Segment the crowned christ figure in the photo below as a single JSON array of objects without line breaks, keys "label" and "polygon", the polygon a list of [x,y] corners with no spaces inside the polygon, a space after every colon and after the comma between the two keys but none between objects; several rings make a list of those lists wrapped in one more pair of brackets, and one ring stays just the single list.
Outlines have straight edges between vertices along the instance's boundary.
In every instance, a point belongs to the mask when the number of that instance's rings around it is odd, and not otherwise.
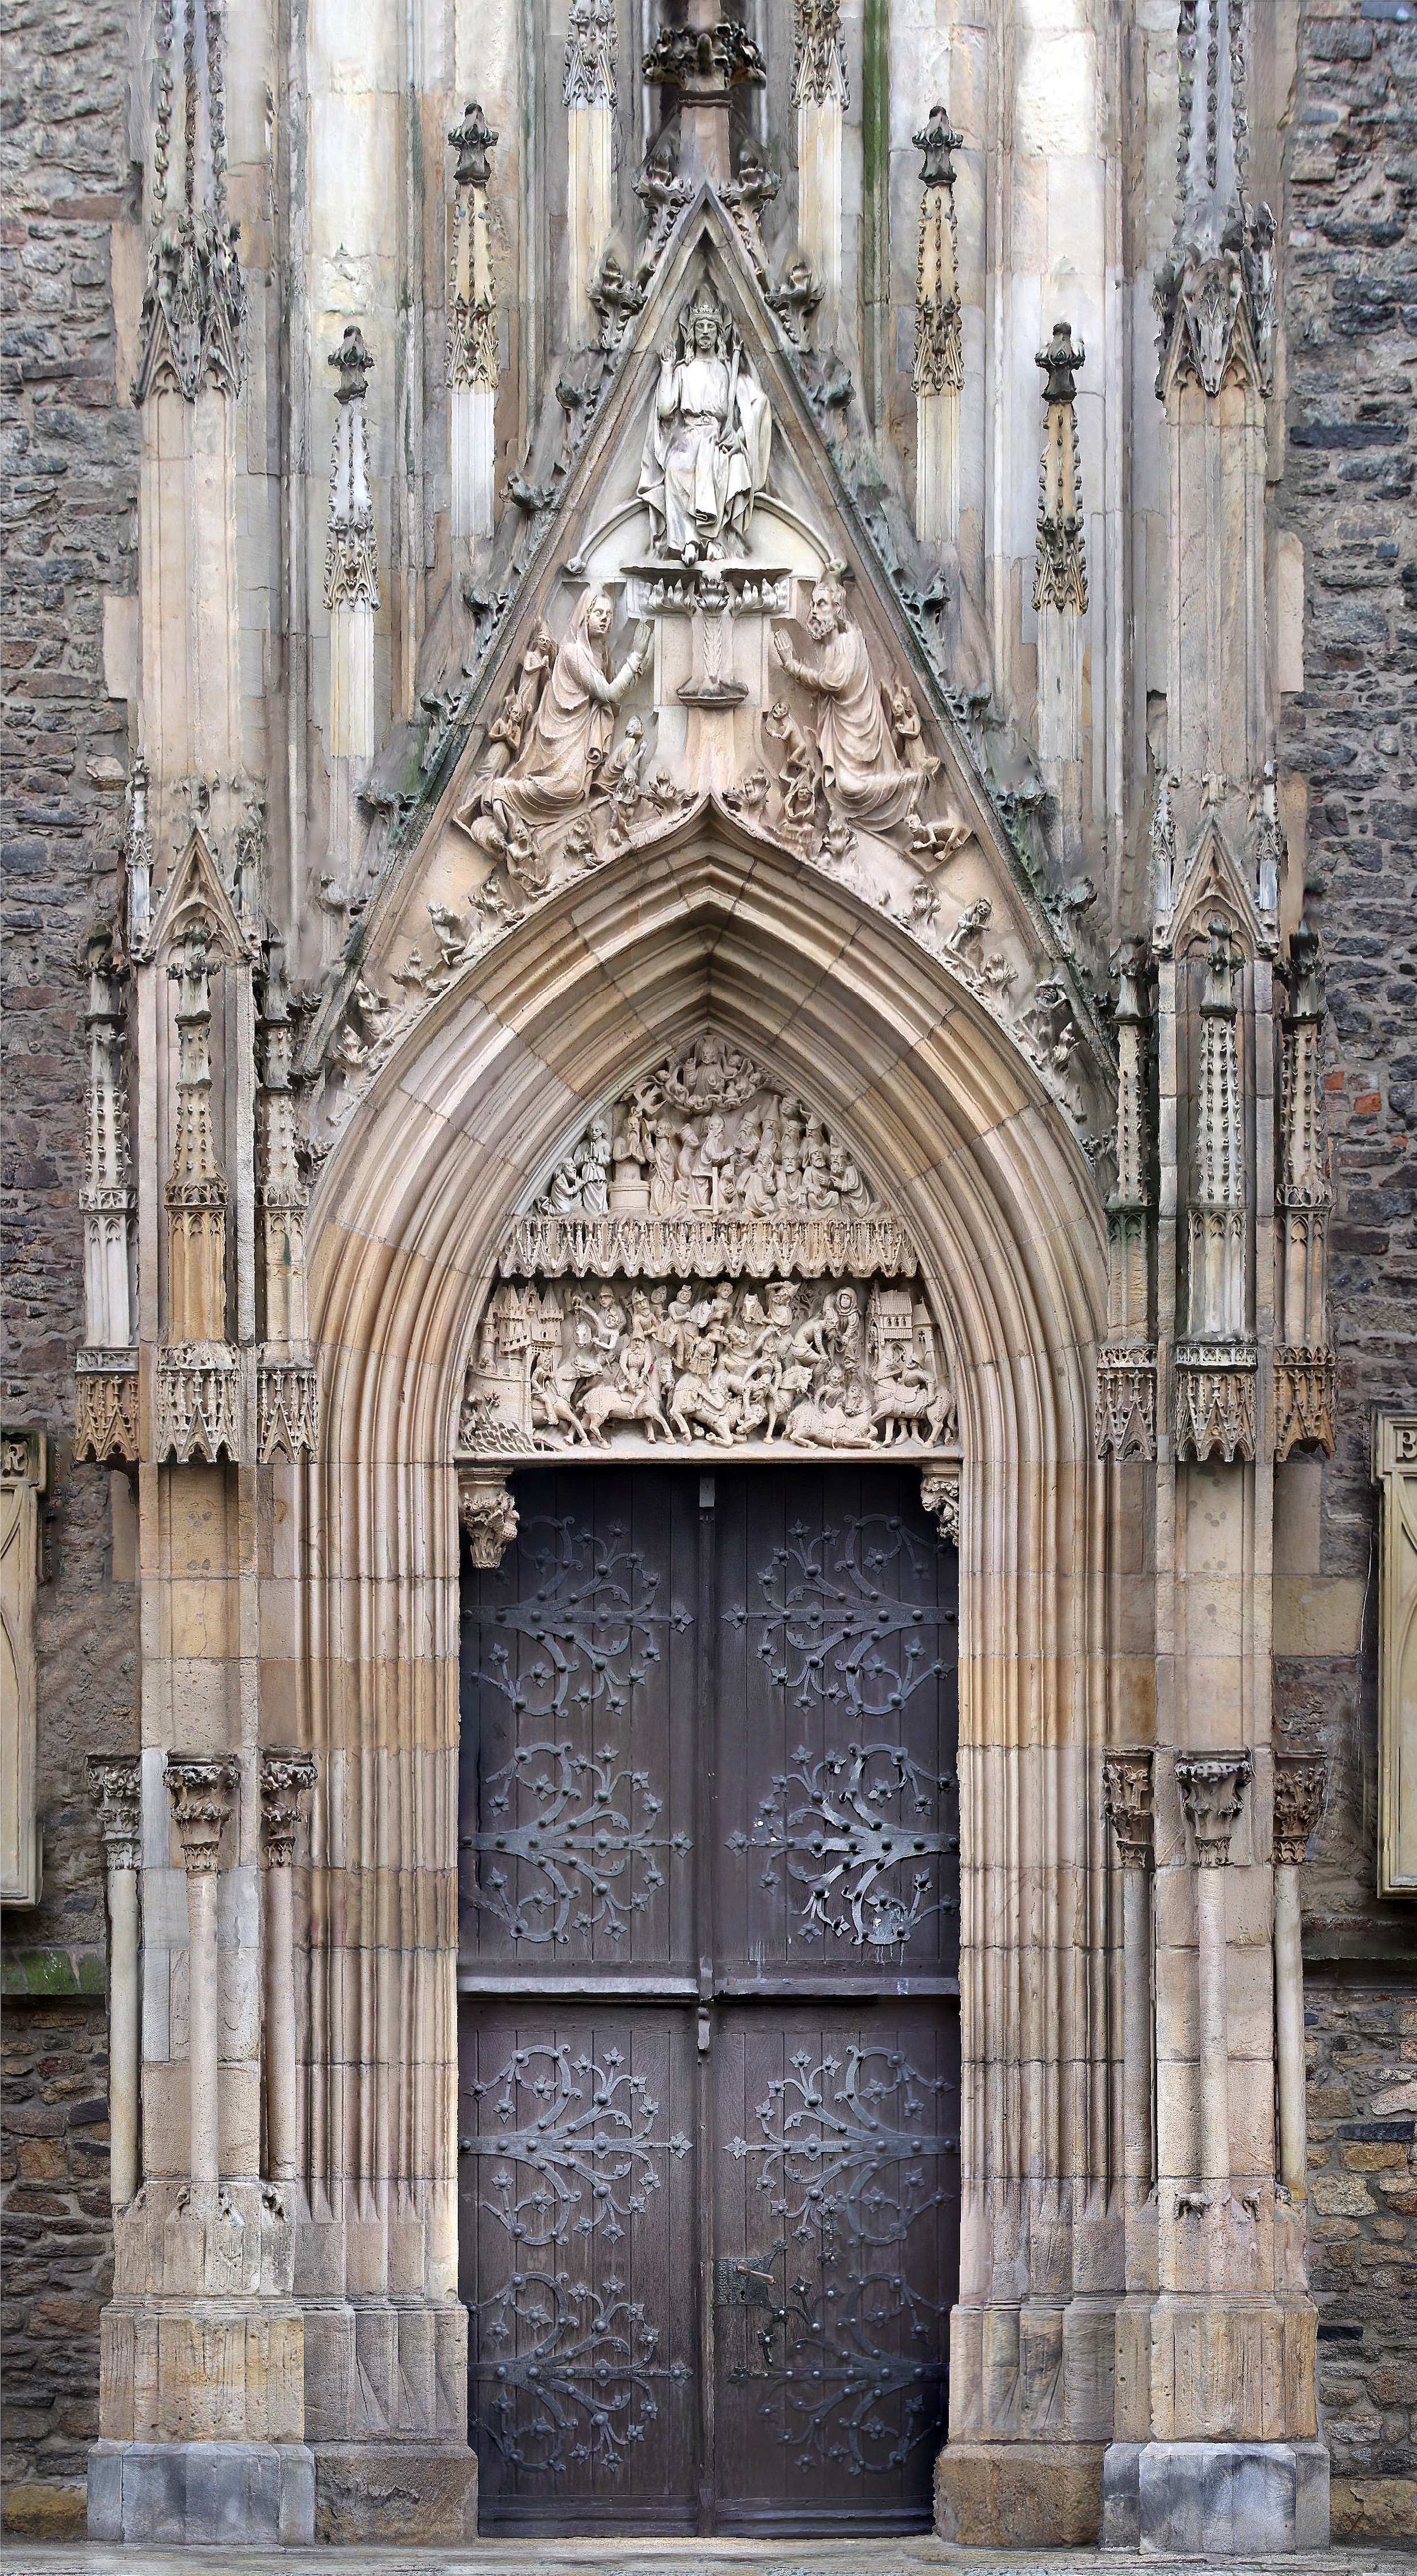
[{"label": "crowned christ figure", "polygon": [[703,557],[743,550],[754,503],[767,478],[772,426],[769,400],[750,369],[739,333],[706,284],[681,312],[673,348],[664,354],[637,489],[651,514],[656,552],[691,564]]}]

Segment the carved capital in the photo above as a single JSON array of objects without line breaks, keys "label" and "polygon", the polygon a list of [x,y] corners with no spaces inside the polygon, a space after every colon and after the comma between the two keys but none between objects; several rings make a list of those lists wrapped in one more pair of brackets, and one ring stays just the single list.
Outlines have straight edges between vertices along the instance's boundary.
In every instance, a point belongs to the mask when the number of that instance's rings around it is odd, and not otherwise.
[{"label": "carved capital", "polygon": [[960,1471],[957,1465],[926,1468],[921,1473],[921,1501],[925,1512],[935,1519],[942,1539],[958,1545],[960,1533]]},{"label": "carved capital", "polygon": [[[136,1353],[92,1353],[80,1353],[76,1369],[74,1461],[104,1464],[133,1464],[140,1456]],[[109,1359],[123,1364],[110,1367],[94,1366],[89,1363]]]},{"label": "carved capital", "polygon": [[1273,1822],[1275,1866],[1298,1867],[1304,1859],[1306,1846],[1322,1812],[1326,1772],[1321,1756],[1295,1753],[1277,1755],[1275,1768]]},{"label": "carved capital", "polygon": [[234,1756],[222,1756],[170,1756],[164,1769],[176,1830],[182,1846],[184,1865],[190,1876],[216,1873],[222,1835],[237,1798],[240,1768]]},{"label": "carved capital", "polygon": [[1248,1751],[1200,1755],[1177,1754],[1175,1762],[1176,1778],[1191,1831],[1197,1867],[1211,1869],[1222,1867],[1229,1861],[1232,1829],[1241,1811],[1245,1789],[1251,1782],[1253,1767]]},{"label": "carved capital", "polygon": [[1336,1447],[1337,1361],[1331,1347],[1278,1346],[1275,1351],[1276,1462],[1282,1462],[1296,1448],[1309,1448],[1332,1458]]},{"label": "carved capital", "polygon": [[1175,1431],[1178,1456],[1202,1461],[1218,1453],[1227,1463],[1255,1458],[1257,1441],[1257,1353],[1252,1343],[1178,1345],[1176,1352]]},{"label": "carved capital", "polygon": [[1153,1857],[1153,1753],[1148,1747],[1108,1754],[1104,1761],[1103,1808],[1115,1834],[1120,1859],[1125,1868],[1140,1869],[1149,1866]]},{"label": "carved capital", "polygon": [[259,1774],[263,1850],[269,1866],[291,1867],[304,1801],[314,1786],[317,1766],[315,1754],[309,1752],[268,1750],[261,1752]]},{"label": "carved capital", "polygon": [[466,1468],[459,1471],[458,1486],[459,1518],[468,1534],[474,1567],[490,1570],[500,1565],[504,1552],[516,1536],[520,1517],[505,1476]]},{"label": "carved capital", "polygon": [[1098,1458],[1113,1457],[1121,1464],[1134,1459],[1154,1461],[1156,1454],[1156,1352],[1151,1346],[1104,1347],[1099,1351],[1095,1416],[1095,1439]]},{"label": "carved capital", "polygon": [[138,1755],[93,1755],[87,1756],[86,1771],[98,1814],[108,1870],[134,1871],[139,1867],[141,1827],[141,1767]]}]

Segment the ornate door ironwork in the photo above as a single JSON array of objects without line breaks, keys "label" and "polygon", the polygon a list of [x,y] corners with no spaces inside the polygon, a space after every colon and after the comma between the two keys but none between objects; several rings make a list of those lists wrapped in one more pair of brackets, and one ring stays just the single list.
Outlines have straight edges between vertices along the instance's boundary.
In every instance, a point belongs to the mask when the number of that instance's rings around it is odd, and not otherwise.
[{"label": "ornate door ironwork", "polygon": [[958,2240],[956,1566],[918,1505],[918,1478],[881,1467],[569,1468],[517,1476],[521,1534],[497,1570],[470,1572],[464,1589],[461,1925],[461,2279],[471,2318],[471,2421],[486,2529],[877,2531],[925,2526],[945,2410],[946,2339]]}]

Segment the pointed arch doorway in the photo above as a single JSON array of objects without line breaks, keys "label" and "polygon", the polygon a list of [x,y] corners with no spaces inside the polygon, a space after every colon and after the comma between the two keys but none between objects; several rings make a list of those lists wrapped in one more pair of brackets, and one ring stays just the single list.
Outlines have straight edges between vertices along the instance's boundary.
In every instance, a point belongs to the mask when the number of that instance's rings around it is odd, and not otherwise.
[{"label": "pointed arch doorway", "polygon": [[562,1463],[516,1474],[519,1533],[495,1569],[463,1568],[460,1842],[460,2287],[470,2315],[470,2414],[484,2530],[876,2532],[928,2527],[934,2460],[944,2437],[948,2325],[959,2261],[957,1559],[921,1506],[918,1465],[733,1463],[702,1453],[677,1465]]}]

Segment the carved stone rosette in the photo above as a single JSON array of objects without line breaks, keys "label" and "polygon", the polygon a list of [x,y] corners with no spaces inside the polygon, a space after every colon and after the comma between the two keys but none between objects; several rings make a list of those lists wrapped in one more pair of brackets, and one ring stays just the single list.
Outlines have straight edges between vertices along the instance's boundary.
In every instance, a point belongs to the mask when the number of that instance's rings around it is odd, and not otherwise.
[{"label": "carved stone rosette", "polygon": [[110,1871],[137,1871],[141,1852],[141,1767],[138,1755],[91,1755],[87,1757],[85,1769],[98,1813],[107,1866]]},{"label": "carved stone rosette", "polygon": [[172,1756],[166,1761],[165,1776],[185,1868],[190,1875],[207,1876],[217,1872],[222,1836],[237,1799],[240,1766],[234,1756]]},{"label": "carved stone rosette", "polygon": [[1273,1812],[1274,1858],[1276,1867],[1298,1868],[1304,1860],[1306,1847],[1322,1813],[1326,1768],[1322,1756],[1282,1752],[1276,1757]]},{"label": "carved stone rosette", "polygon": [[1175,1756],[1175,1773],[1191,1834],[1197,1867],[1208,1870],[1224,1867],[1230,1859],[1232,1830],[1242,1810],[1244,1794],[1252,1778],[1253,1764],[1247,1751]]},{"label": "carved stone rosette", "polygon": [[463,1467],[458,1474],[458,1507],[460,1520],[468,1535],[473,1566],[486,1570],[496,1569],[519,1528],[518,1510],[505,1476]]},{"label": "carved stone rosette", "polygon": [[305,1800],[313,1788],[317,1771],[316,1757],[312,1752],[263,1750],[260,1757],[259,1780],[261,1803],[262,1848],[269,1866],[291,1868]]},{"label": "carved stone rosette", "polygon": [[921,1503],[926,1513],[935,1519],[941,1539],[957,1545],[960,1537],[960,1471],[957,1465],[925,1468],[921,1475]]},{"label": "carved stone rosette", "polygon": [[1149,1747],[1106,1754],[1103,1769],[1103,1809],[1112,1828],[1123,1867],[1131,1870],[1150,1867],[1153,1857],[1153,1754]]}]

